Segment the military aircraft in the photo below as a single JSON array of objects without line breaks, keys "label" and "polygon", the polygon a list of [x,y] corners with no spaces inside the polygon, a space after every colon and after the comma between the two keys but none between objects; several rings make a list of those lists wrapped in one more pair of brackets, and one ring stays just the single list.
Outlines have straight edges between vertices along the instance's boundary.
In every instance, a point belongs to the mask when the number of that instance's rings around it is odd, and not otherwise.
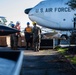
[{"label": "military aircraft", "polygon": [[21,32],[19,30],[15,29],[2,25],[0,25],[0,36],[3,36],[11,34],[18,32]]},{"label": "military aircraft", "polygon": [[18,32],[21,32],[19,30],[12,28],[11,28],[5,25],[7,24],[4,24],[8,21],[4,18],[6,17],[0,16],[0,36],[3,36],[11,34]]},{"label": "military aircraft", "polygon": [[25,9],[25,13],[28,14],[30,20],[37,22],[37,24],[48,28],[59,30],[74,30],[72,29],[76,28],[76,10],[72,10],[70,6],[69,7],[68,2],[71,0],[44,0],[42,1],[35,6],[36,7],[30,8]]}]

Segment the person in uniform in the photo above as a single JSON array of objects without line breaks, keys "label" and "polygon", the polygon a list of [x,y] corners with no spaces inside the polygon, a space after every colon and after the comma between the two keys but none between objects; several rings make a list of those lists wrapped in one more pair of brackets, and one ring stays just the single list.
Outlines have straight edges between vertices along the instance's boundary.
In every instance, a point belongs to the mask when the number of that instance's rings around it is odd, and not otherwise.
[{"label": "person in uniform", "polygon": [[32,49],[32,27],[30,27],[30,23],[28,22],[27,21],[27,26],[24,30],[25,37],[26,43],[26,48],[28,51],[29,47]]},{"label": "person in uniform", "polygon": [[13,21],[9,21],[11,22],[7,25],[10,27],[12,27]]},{"label": "person in uniform", "polygon": [[[20,32],[17,32],[15,35],[15,48],[17,51],[18,47],[18,40],[20,36],[21,38]],[[20,22],[16,22],[15,28],[20,31]]]},{"label": "person in uniform", "polygon": [[[11,49],[15,49],[15,33],[13,34],[11,34],[10,39]],[[11,28],[15,28],[15,25],[13,24],[11,24]]]},{"label": "person in uniform", "polygon": [[34,22],[32,23],[34,27],[33,27],[32,31],[33,35],[33,39],[34,51],[39,51],[40,47],[41,37],[41,30],[37,25],[36,27],[36,22]]}]

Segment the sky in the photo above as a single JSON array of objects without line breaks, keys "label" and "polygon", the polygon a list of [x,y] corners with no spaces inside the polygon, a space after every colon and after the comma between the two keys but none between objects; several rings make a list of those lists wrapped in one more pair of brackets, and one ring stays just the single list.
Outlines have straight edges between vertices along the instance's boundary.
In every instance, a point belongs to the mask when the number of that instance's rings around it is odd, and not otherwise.
[{"label": "sky", "polygon": [[26,27],[26,23],[29,22],[30,22],[31,25],[31,22],[29,18],[28,19],[28,14],[27,16],[24,12],[25,9],[33,7],[41,1],[43,0],[0,0],[0,16],[2,16],[6,17],[6,18],[9,24],[10,21],[13,21],[15,25],[17,21],[19,21],[21,25],[21,29],[22,28]]}]

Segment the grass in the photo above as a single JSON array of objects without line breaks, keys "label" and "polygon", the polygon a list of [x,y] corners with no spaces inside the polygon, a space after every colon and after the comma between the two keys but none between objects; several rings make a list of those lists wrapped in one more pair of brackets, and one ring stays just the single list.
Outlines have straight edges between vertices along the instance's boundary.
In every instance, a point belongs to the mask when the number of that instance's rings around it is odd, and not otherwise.
[{"label": "grass", "polygon": [[72,63],[72,64],[76,64],[76,56],[72,57],[74,58],[69,58]]},{"label": "grass", "polygon": [[67,53],[68,48],[63,48],[57,47],[56,50],[61,54],[65,56],[65,58],[69,59],[71,63],[76,65],[76,55],[71,54]]}]

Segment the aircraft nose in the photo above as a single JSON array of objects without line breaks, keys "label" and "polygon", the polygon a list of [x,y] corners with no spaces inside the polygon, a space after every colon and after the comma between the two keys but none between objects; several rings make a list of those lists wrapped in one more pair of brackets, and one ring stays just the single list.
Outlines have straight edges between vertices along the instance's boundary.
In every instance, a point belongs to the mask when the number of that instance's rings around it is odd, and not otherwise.
[{"label": "aircraft nose", "polygon": [[0,36],[8,35],[11,34],[15,33],[20,32],[19,30],[7,27],[8,26],[0,26]]},{"label": "aircraft nose", "polygon": [[32,8],[27,8],[29,9],[25,9],[24,11],[26,14],[30,14],[29,13]]}]

